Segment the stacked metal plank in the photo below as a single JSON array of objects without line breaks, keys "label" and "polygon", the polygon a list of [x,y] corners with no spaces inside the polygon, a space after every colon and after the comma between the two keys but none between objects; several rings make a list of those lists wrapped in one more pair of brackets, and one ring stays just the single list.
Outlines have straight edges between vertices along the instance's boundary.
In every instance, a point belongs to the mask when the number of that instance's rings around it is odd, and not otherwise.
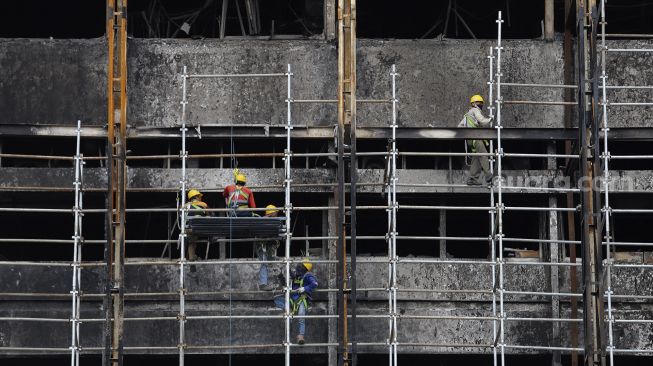
[{"label": "stacked metal plank", "polygon": [[251,238],[280,238],[285,234],[286,228],[284,224],[286,218],[282,217],[190,217],[187,222],[187,227],[190,233],[194,235],[205,236],[215,236],[234,239]]}]

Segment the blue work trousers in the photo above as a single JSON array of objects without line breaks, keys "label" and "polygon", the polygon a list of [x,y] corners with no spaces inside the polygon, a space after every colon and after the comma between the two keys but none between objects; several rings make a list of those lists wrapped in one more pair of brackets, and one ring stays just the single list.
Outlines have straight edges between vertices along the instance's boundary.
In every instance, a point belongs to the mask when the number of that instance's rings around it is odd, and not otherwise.
[{"label": "blue work trousers", "polygon": [[[274,302],[277,308],[285,310],[285,296],[281,295],[274,298]],[[299,335],[305,335],[305,318],[299,318]],[[302,301],[299,305],[297,315],[303,316],[306,315],[306,309]],[[290,305],[290,309],[292,312],[292,305]]]}]

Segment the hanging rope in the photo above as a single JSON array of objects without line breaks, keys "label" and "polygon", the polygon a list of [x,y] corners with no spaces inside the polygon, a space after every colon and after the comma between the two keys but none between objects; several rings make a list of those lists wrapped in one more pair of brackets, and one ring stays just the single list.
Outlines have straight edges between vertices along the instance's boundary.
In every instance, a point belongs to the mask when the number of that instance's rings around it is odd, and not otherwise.
[{"label": "hanging rope", "polygon": [[[232,318],[232,295],[233,287],[232,268],[232,264],[231,260],[230,260],[229,269],[229,337],[229,343],[231,346],[233,341],[232,334],[233,321]],[[230,144],[231,152],[230,167],[233,171],[234,177],[234,182],[236,176],[238,173],[237,162],[234,155],[235,153],[235,148],[233,136],[233,124],[230,128]],[[229,259],[233,257],[232,243],[233,229],[231,220],[229,220]],[[229,360],[228,362],[229,366],[232,366],[232,351],[230,348],[229,353]]]}]

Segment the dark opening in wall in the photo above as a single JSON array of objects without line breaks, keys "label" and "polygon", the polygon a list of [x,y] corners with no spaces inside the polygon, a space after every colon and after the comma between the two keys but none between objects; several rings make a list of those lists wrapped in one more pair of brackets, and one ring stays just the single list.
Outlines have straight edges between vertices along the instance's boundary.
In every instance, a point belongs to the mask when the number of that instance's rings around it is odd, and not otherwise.
[{"label": "dark opening in wall", "polygon": [[540,37],[542,32],[540,22],[544,16],[544,2],[518,1],[509,2],[501,0],[482,1],[478,0],[458,1],[454,0],[397,2],[392,0],[362,0],[357,3],[357,35],[362,38],[398,38],[402,39],[435,38],[442,34],[447,38],[460,38],[464,39],[479,38],[489,39],[497,37],[497,30],[495,21],[499,10],[503,11],[504,22],[503,35],[507,38],[533,38]]},{"label": "dark opening in wall", "polygon": [[191,0],[182,2],[174,0],[149,0],[129,4],[130,26],[129,31],[133,36],[143,38],[219,38],[221,33],[221,24],[223,13],[226,9],[226,21],[224,27],[224,36],[261,36],[284,35],[309,36],[322,34],[324,19],[324,0],[277,0],[273,1],[247,0]]},{"label": "dark opening in wall", "polygon": [[653,34],[653,22],[650,21],[653,17],[653,5],[650,1],[634,0],[621,0],[619,1],[607,1],[605,5],[606,7],[606,19],[607,23],[606,30],[607,34]]},{"label": "dark opening in wall", "polygon": [[0,14],[0,38],[91,38],[100,37],[105,34],[106,24],[105,17],[106,1],[70,0],[64,3],[35,0],[26,0],[17,2],[3,2],[3,10]]},{"label": "dark opening in wall", "polygon": [[616,157],[609,160],[609,170],[653,170],[653,159],[618,159],[617,157],[621,155],[650,155],[650,142],[646,141],[610,141],[608,147],[610,151],[610,155]]},{"label": "dark opening in wall", "polygon": [[[240,35],[257,36],[284,35],[309,36],[322,34],[324,19],[323,0],[277,0],[273,1],[217,0],[144,0],[142,1],[130,1],[128,5],[128,32],[131,36],[147,38],[186,38],[190,37],[209,38],[219,38],[223,1],[228,2],[225,35],[230,36]],[[0,37],[11,38],[92,38],[104,36],[106,27],[106,1],[72,0],[62,4],[37,0],[26,0],[19,2],[9,2],[4,5],[0,20]]]},{"label": "dark opening in wall", "polygon": [[[14,192],[0,192],[0,199],[3,207],[34,208],[46,208],[69,209],[72,213],[24,213],[6,212],[0,213],[0,219],[2,223],[2,239],[46,239],[39,242],[24,242],[8,240],[0,245],[0,256],[8,260],[49,261],[71,261],[73,257],[72,237],[74,232],[72,211],[73,201],[73,193],[33,192],[21,195]],[[84,215],[83,224],[83,236],[85,240],[104,240],[105,215],[101,213],[89,213]],[[103,260],[103,244],[89,244],[83,245],[83,261]],[[104,194],[94,193],[85,193],[84,198],[84,208],[105,208]],[[64,242],[52,242],[44,241],[50,239]]]},{"label": "dark opening in wall", "polygon": [[[28,137],[8,137],[0,139],[0,149],[2,153],[7,154],[30,155],[43,155],[43,158],[36,159],[21,157],[4,157],[0,158],[0,167],[37,167],[60,168],[70,168],[74,167],[74,162],[72,159],[76,153],[76,138]],[[80,152],[84,157],[103,156],[106,144],[104,139],[100,139],[82,138],[80,144]],[[86,160],[85,168],[98,167],[104,163],[97,160]],[[70,160],[54,159],[46,159],[47,156],[61,157],[70,158]]]},{"label": "dark opening in wall", "polygon": [[[504,23],[503,33],[506,38],[539,38],[542,34],[541,22],[544,17],[544,1],[466,0],[413,1],[408,3],[397,3],[392,0],[358,0],[358,36],[362,38],[398,38],[403,39],[434,38],[440,35],[450,38],[475,38],[491,39],[496,37],[496,17],[499,10],[503,11]],[[71,0],[63,6],[57,3],[37,0],[26,0],[19,2],[7,2],[0,17],[0,38],[92,38],[104,36],[106,27],[105,18],[106,6],[105,1]],[[129,35],[141,38],[219,38],[223,0],[143,0],[128,2]],[[249,2],[256,5],[247,7],[245,0],[229,0],[225,28],[225,36],[251,36],[290,35],[304,37],[322,34],[324,27],[324,0],[270,0]],[[623,0],[606,4],[608,34],[653,34],[653,3],[638,0]],[[564,32],[564,0],[555,0],[555,28],[557,32]]]},{"label": "dark opening in wall", "polygon": [[[127,244],[126,257],[179,257],[179,251],[176,241],[179,235],[179,227],[175,224],[177,220],[177,212],[164,213],[152,212],[128,212],[126,227],[127,239],[135,242]],[[291,213],[291,230],[294,237],[323,236],[322,229],[324,225],[321,211],[298,211]],[[161,207],[174,208],[176,204],[176,193],[128,193],[127,199],[131,208],[152,208]],[[254,241],[241,242],[237,241],[232,242],[226,241],[225,246],[227,258],[255,258]],[[298,256],[307,254],[307,246],[311,256],[322,255],[322,240],[292,240],[290,256]],[[316,206],[326,206],[326,195],[292,193],[292,204],[297,207]],[[282,192],[261,192],[255,191],[256,206],[264,209],[269,203],[281,208],[284,204],[284,197]],[[224,200],[220,192],[206,192],[204,198],[210,208],[225,208]],[[204,258],[207,254],[207,238],[201,237],[197,241],[198,245],[197,254]],[[208,251],[208,258],[220,258],[220,245],[212,241]],[[168,249],[164,251],[165,243],[146,243],[145,240],[173,240]],[[277,255],[284,256],[285,241],[282,237]],[[223,212],[216,212],[214,216],[224,216]]]},{"label": "dark opening in wall", "polygon": [[[271,168],[284,169],[283,155],[286,148],[285,138],[248,139],[244,138],[224,139],[193,138],[186,140],[186,146],[189,156],[186,167],[195,168],[218,168],[231,169],[237,167],[242,169],[261,168]],[[181,161],[178,157],[181,150],[181,139],[173,139],[141,140],[135,139],[130,141],[128,147],[131,157],[159,155],[170,155],[174,158],[140,159],[133,158],[128,160],[128,166],[135,167],[163,168],[168,166],[168,159],[170,168],[181,168]],[[315,168],[333,168],[337,166],[336,157],[327,155],[334,152],[333,143],[329,140],[311,140],[293,139],[291,146],[292,152],[296,154],[306,153],[319,154],[315,156],[292,156],[291,165],[292,169]],[[377,160],[361,158],[362,164],[373,169],[382,168]],[[220,154],[233,154],[247,154],[247,156],[234,156],[193,158],[193,155]],[[280,154],[280,156],[270,156],[270,154]],[[381,164],[384,158],[380,156]]]},{"label": "dark opening in wall", "polygon": [[[464,156],[422,156],[408,155],[409,152],[442,152],[465,153],[465,142],[462,140],[452,141],[440,140],[436,142],[427,140],[400,140],[397,147],[400,154],[397,161],[398,169],[427,169],[446,170],[450,169],[455,170],[468,169],[469,158],[466,164]],[[525,140],[503,140],[502,145],[505,153],[537,153],[542,154],[546,153],[546,143],[541,141]],[[502,161],[502,168],[505,170],[515,170],[546,169],[546,158],[538,158],[505,156]],[[407,155],[400,155],[405,152]]]},{"label": "dark opening in wall", "polygon": [[[613,212],[611,224],[612,242],[645,243],[653,243],[653,241],[648,231],[643,229],[650,225],[653,213],[633,212]],[[649,196],[644,194],[627,195],[610,195],[610,204],[611,208],[615,209],[652,210],[653,206]],[[613,251],[627,251],[650,252],[653,248],[650,246],[624,245],[612,246]]]}]

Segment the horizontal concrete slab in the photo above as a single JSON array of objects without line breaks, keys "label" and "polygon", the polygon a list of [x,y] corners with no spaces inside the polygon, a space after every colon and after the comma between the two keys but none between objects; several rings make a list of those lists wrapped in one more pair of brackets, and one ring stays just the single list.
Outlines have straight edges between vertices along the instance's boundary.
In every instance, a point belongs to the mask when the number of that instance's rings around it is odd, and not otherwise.
[{"label": "horizontal concrete slab", "polygon": [[[460,170],[422,169],[398,169],[397,193],[448,193],[452,192],[473,193],[489,193],[488,187],[466,187],[467,171]],[[562,172],[557,170],[503,170],[504,180],[502,184],[504,191],[510,193],[544,193],[559,194],[578,187],[579,182],[564,176]],[[6,167],[0,169],[0,188],[7,190],[12,188],[29,187],[44,190],[72,190],[74,172],[72,168],[16,168]],[[149,190],[156,192],[173,192],[179,189],[181,177],[181,169],[147,168],[128,168],[128,190],[138,191]],[[311,169],[291,169],[291,192],[332,192],[337,183],[334,169],[315,168]],[[610,173],[609,187],[613,193],[626,193],[647,192],[653,189],[653,171],[628,170],[618,171],[613,169]],[[232,181],[233,173],[232,169],[209,169],[187,168],[188,186],[207,192],[221,193],[225,184]],[[283,169],[273,169],[269,168],[251,169],[243,168],[242,171],[247,174],[251,189],[261,192],[283,192],[285,175]],[[359,183],[358,192],[381,192],[385,183],[383,169],[359,169]],[[106,191],[106,168],[85,168],[84,173],[84,188],[88,191]]]}]

